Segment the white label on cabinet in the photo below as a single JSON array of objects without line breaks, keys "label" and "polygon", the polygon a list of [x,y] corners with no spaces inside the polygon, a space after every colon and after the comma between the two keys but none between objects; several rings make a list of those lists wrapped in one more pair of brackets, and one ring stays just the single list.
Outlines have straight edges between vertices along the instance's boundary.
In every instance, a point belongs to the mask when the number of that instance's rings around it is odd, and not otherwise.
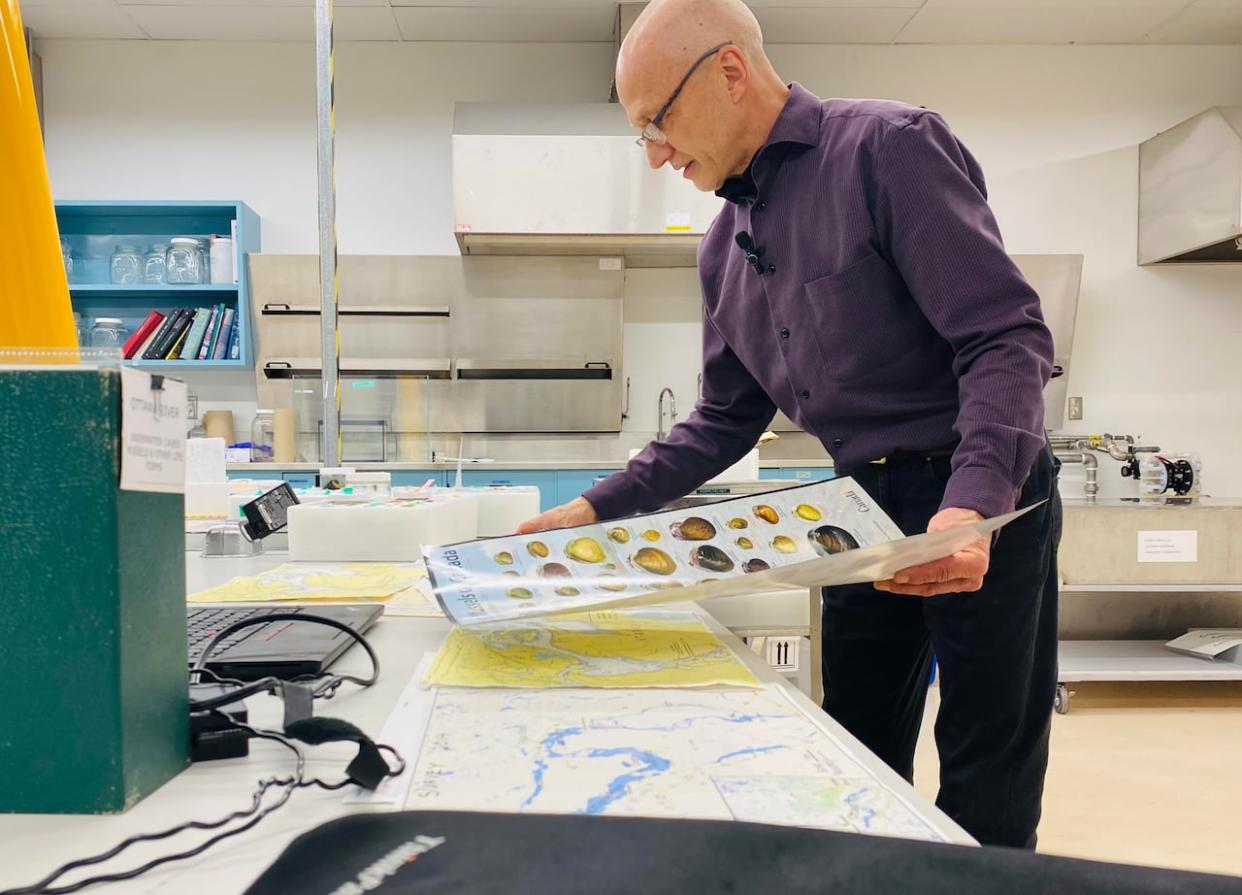
[{"label": "white label on cabinet", "polygon": [[665,232],[690,232],[691,228],[691,216],[689,212],[666,212]]},{"label": "white label on cabinet", "polygon": [[171,493],[184,493],[186,440],[185,433],[185,417],[187,402],[187,388],[184,382],[150,374],[128,367],[121,367],[122,405],[120,488],[126,490]]},{"label": "white label on cabinet", "polygon": [[623,260],[619,257],[604,257],[599,259],[599,269],[602,271],[618,271],[623,270]]},{"label": "white label on cabinet", "polygon": [[798,671],[800,666],[799,655],[800,638],[787,638],[769,637],[766,641],[767,658],[768,664],[778,671]]},{"label": "white label on cabinet", "polygon": [[1142,563],[1177,562],[1198,562],[1198,530],[1171,530],[1169,531],[1139,531],[1137,535],[1137,562]]}]

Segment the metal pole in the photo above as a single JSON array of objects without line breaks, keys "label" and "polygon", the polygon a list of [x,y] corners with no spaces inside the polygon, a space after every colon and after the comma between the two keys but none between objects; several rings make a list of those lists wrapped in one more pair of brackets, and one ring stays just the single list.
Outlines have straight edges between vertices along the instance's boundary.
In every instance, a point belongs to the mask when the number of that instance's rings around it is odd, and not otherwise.
[{"label": "metal pole", "polygon": [[335,198],[334,147],[335,130],[333,0],[316,0],[317,143],[318,149],[318,202],[321,314],[321,339],[323,444],[321,454],[321,465],[330,467],[339,466],[341,453],[339,363],[340,344],[338,315],[339,295]]}]

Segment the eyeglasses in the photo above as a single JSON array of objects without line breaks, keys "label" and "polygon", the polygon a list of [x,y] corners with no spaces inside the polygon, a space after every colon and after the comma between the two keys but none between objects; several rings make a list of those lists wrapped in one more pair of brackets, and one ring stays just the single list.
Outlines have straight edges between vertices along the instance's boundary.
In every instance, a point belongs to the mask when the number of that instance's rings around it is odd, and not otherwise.
[{"label": "eyeglasses", "polygon": [[648,142],[660,145],[667,143],[667,137],[661,129],[660,125],[672,104],[677,98],[690,78],[702,63],[727,46],[733,45],[733,41],[727,41],[713,47],[700,56],[687,71],[669,98],[650,121],[642,129],[641,134],[636,141],[637,146],[644,147]]}]

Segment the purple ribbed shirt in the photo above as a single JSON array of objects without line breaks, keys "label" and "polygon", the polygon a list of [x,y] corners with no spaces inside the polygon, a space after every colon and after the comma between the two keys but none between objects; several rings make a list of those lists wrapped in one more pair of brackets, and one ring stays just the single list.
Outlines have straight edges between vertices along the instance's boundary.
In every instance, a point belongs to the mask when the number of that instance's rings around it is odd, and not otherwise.
[{"label": "purple ribbed shirt", "polygon": [[[936,113],[887,100],[820,100],[795,82],[771,133],[744,175],[730,179],[719,192],[727,201],[702,241],[697,258],[704,301],[703,396],[687,420],[675,426],[665,441],[652,443],[619,472],[583,494],[603,519],[652,510],[693,490],[751,450],[777,409],[822,442],[842,472],[893,453],[956,446],[942,507],[963,507],[991,516],[1010,511],[1044,440],[1042,391],[1050,374],[1054,348],[1035,293],[1006,254],[977,162]],[[734,240],[744,230],[761,249],[764,272],[758,274]]]}]

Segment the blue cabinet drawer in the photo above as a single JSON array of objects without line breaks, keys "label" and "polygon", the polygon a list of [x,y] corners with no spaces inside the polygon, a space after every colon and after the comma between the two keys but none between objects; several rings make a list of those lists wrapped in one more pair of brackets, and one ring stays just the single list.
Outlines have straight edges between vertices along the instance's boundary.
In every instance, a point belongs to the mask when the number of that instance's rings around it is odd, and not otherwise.
[{"label": "blue cabinet drawer", "polygon": [[316,487],[318,477],[317,473],[307,472],[298,472],[296,473],[283,473],[283,479],[295,489]]},{"label": "blue cabinet drawer", "polygon": [[788,467],[783,470],[786,478],[793,479],[804,483],[828,480],[835,477],[835,470],[830,467]]},{"label": "blue cabinet drawer", "polygon": [[597,482],[617,471],[616,469],[586,469],[580,470],[558,470],[556,474],[556,505],[563,504],[580,496]]},{"label": "blue cabinet drawer", "polygon": [[759,468],[759,480],[776,480],[785,478],[785,470],[781,468]]}]

